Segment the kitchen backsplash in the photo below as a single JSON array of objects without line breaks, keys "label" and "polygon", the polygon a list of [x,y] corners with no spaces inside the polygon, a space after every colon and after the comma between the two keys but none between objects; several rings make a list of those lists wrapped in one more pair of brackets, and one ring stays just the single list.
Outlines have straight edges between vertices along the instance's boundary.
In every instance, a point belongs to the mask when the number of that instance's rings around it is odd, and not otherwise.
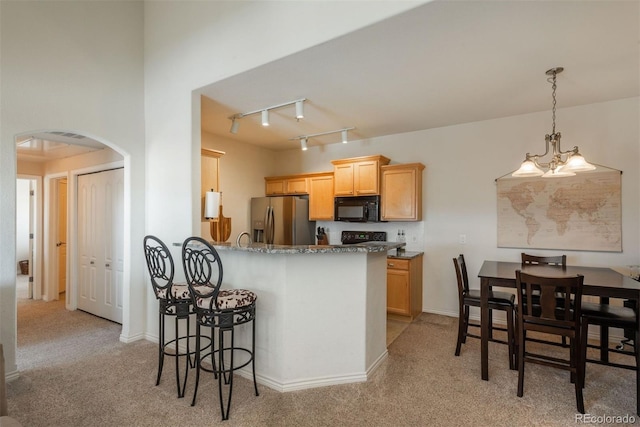
[{"label": "kitchen backsplash", "polygon": [[424,239],[424,221],[412,222],[369,222],[365,223],[349,222],[323,221],[316,221],[316,227],[323,227],[329,238],[329,244],[333,245],[337,245],[341,244],[341,233],[346,230],[353,231],[383,231],[387,233],[387,240],[395,242],[397,239],[398,230],[404,230],[407,251],[424,251],[425,244]]}]

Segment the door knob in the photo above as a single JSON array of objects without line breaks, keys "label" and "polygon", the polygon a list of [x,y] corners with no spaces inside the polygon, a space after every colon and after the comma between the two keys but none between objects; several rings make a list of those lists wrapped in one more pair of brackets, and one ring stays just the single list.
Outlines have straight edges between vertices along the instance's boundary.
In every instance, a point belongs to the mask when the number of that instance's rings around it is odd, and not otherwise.
[{"label": "door knob", "polygon": [[56,243],[56,247],[61,247],[59,246],[64,245],[67,243],[65,242],[60,241]]}]

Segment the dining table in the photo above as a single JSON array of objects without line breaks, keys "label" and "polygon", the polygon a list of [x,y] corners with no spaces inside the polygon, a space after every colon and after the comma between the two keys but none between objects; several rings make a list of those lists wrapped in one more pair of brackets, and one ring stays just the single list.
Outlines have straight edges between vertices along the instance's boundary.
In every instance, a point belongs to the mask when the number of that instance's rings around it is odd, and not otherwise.
[{"label": "dining table", "polygon": [[[636,301],[636,307],[640,307],[640,282],[607,267],[567,266],[539,265],[526,265],[519,262],[492,261],[485,260],[478,274],[481,284],[481,376],[483,380],[489,380],[488,357],[488,343],[491,337],[488,298],[492,287],[516,288],[516,271],[520,270],[525,273],[545,277],[574,277],[579,274],[584,276],[583,289],[583,296],[592,296],[599,297],[601,303],[609,303],[609,298],[618,298]],[[600,328],[600,363],[608,364],[608,330],[605,326]],[[640,400],[640,370],[636,369],[637,392]],[[636,316],[637,326],[640,331],[640,316]],[[640,345],[634,346],[636,352],[640,351]]]}]

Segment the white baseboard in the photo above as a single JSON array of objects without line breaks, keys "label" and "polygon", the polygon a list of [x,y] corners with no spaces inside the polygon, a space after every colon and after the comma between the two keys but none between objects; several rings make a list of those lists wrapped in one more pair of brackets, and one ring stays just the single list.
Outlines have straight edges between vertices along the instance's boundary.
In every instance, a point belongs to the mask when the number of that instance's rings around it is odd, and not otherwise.
[{"label": "white baseboard", "polygon": [[[624,339],[624,333],[622,329],[614,328],[610,328],[609,339],[610,343],[614,342],[618,342]],[[423,310],[424,313],[434,314],[438,315],[442,315],[455,318],[457,319],[459,317],[457,311],[453,312],[444,310],[436,310],[430,309],[428,310]],[[596,332],[589,332],[588,339],[599,340],[600,336],[599,332],[599,328],[593,327],[590,329],[594,330],[595,328]],[[502,326],[506,326],[506,320],[503,320],[494,316],[494,324]],[[470,319],[479,324],[480,322],[480,315],[470,315]]]},{"label": "white baseboard", "polygon": [[[338,376],[310,378],[298,381],[284,382],[279,381],[273,378],[258,374],[256,376],[256,381],[261,385],[266,386],[278,392],[287,392],[328,386],[345,384],[362,382],[366,382],[369,378],[388,356],[388,352],[386,349],[369,368],[365,373],[356,373]],[[235,371],[241,376],[249,381],[253,381],[253,374],[249,366]]]}]

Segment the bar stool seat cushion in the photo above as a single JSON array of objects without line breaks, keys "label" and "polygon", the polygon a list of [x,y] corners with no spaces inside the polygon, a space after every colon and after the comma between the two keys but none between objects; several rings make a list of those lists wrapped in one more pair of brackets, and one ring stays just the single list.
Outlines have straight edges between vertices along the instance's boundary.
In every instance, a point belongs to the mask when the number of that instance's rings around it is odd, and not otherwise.
[{"label": "bar stool seat cushion", "polygon": [[[187,283],[178,282],[180,283],[174,283],[171,287],[171,292],[173,299],[178,300],[190,300],[191,298],[189,289]],[[158,289],[157,294],[157,299],[167,299],[167,288],[161,288],[163,289]]]},{"label": "bar stool seat cushion", "polygon": [[[228,290],[220,290],[217,299],[217,305],[219,309],[236,309],[251,306],[257,299],[257,295],[253,292],[242,289],[230,289]],[[196,299],[196,303],[199,308],[206,308],[210,307],[212,297],[205,297],[207,298],[198,297]]]}]

